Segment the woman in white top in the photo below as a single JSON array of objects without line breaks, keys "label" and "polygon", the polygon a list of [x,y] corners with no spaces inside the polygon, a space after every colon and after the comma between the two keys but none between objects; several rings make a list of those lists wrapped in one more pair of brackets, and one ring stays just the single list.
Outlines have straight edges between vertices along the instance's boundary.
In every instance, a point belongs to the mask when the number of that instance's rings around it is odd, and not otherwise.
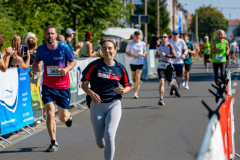
[{"label": "woman in white top", "polygon": [[130,56],[130,66],[132,73],[132,79],[134,83],[134,89],[135,93],[134,94],[134,98],[138,99],[138,94],[140,87],[140,80],[142,72],[142,70],[144,63],[144,57],[145,57],[147,52],[146,51],[146,43],[142,41],[141,42],[141,37],[140,32],[136,31],[134,32],[133,41],[129,42],[126,49],[126,54],[129,58]]}]

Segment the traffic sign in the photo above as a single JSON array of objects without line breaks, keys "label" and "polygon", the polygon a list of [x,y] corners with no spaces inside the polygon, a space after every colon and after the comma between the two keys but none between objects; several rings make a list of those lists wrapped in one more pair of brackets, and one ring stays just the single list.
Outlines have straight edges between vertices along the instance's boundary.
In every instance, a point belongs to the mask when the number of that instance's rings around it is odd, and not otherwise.
[{"label": "traffic sign", "polygon": [[139,24],[143,24],[147,23],[147,25],[150,21],[149,16],[147,15],[130,15],[130,23]]}]

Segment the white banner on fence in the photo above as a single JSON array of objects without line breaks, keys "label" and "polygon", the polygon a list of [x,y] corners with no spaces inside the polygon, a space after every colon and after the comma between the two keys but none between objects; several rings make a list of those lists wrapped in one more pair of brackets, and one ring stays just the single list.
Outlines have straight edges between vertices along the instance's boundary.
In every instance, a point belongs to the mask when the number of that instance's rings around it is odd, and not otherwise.
[{"label": "white banner on fence", "polygon": [[149,50],[150,58],[149,62],[150,60],[150,67],[153,68],[155,67],[155,50]]},{"label": "white banner on fence", "polygon": [[12,68],[10,68],[6,71],[8,72],[0,72],[0,83],[1,81],[0,90],[0,104],[6,107],[6,109],[7,109],[13,113],[15,112],[17,106],[18,94],[18,72],[16,67]]},{"label": "white banner on fence", "polygon": [[203,153],[200,153],[200,154],[197,160],[225,160],[224,152],[222,135],[221,128],[219,121],[215,120],[218,121],[214,124],[212,124],[212,133],[209,143],[210,141],[209,146],[206,146],[205,151],[207,152]]},{"label": "white banner on fence", "polygon": [[96,57],[94,58],[87,58],[83,60],[77,60],[77,64],[76,64],[75,68],[77,71],[76,78],[77,76],[77,82],[78,84],[77,83],[78,89],[78,95],[82,95],[86,93],[82,90],[81,85],[82,72],[86,67],[88,64],[97,59],[99,58]]}]

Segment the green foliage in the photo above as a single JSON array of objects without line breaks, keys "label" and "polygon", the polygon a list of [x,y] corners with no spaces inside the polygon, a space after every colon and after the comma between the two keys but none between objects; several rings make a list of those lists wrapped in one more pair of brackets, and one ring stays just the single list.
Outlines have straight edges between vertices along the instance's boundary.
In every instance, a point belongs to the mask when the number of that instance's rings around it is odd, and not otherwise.
[{"label": "green foliage", "polygon": [[[214,39],[216,34],[217,30],[222,29],[226,31],[228,28],[227,24],[227,20],[221,12],[215,8],[210,6],[203,6],[199,8],[198,8],[196,12],[198,13],[198,27],[199,37],[202,38],[206,35],[207,35],[211,38],[209,39]],[[195,15],[193,15],[191,24],[190,29],[193,32],[195,32]]]},{"label": "green foliage", "polygon": [[[148,38],[149,40],[152,36],[157,30],[157,1],[155,0],[148,0],[148,6],[147,11],[148,9],[148,14],[150,17],[150,23],[148,25]],[[170,21],[169,14],[167,10],[165,5],[163,3],[165,2],[161,1],[160,2],[160,33],[158,34],[166,33],[171,34],[171,30],[168,27]],[[142,14],[144,13],[144,8],[142,7],[141,6]]]},{"label": "green foliage", "polygon": [[18,35],[22,37],[29,31],[35,33],[39,40],[39,44],[44,43],[44,30],[47,25],[52,24],[57,28],[58,34],[63,34],[66,28],[70,27],[79,31],[78,37],[80,41],[84,40],[85,31],[90,30],[93,34],[93,42],[95,43],[101,38],[103,30],[110,26],[119,26],[118,19],[124,16],[129,17],[129,12],[126,12],[133,7],[129,6],[124,7],[121,0],[105,0],[101,1],[91,0],[27,0],[0,0],[0,33],[4,34],[6,38],[5,39],[4,47],[9,46],[14,35]]}]

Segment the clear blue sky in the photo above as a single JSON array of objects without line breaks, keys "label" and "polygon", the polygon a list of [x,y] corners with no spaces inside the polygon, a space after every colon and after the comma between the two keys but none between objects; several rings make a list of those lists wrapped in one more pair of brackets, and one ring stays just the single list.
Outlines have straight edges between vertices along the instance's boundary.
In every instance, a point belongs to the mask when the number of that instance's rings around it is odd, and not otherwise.
[{"label": "clear blue sky", "polygon": [[224,15],[227,19],[240,19],[240,0],[178,0],[178,2],[182,4],[186,10],[188,10],[191,14],[195,12],[195,9],[199,8],[199,7],[204,5],[206,6],[210,5],[214,7],[217,7]]}]

